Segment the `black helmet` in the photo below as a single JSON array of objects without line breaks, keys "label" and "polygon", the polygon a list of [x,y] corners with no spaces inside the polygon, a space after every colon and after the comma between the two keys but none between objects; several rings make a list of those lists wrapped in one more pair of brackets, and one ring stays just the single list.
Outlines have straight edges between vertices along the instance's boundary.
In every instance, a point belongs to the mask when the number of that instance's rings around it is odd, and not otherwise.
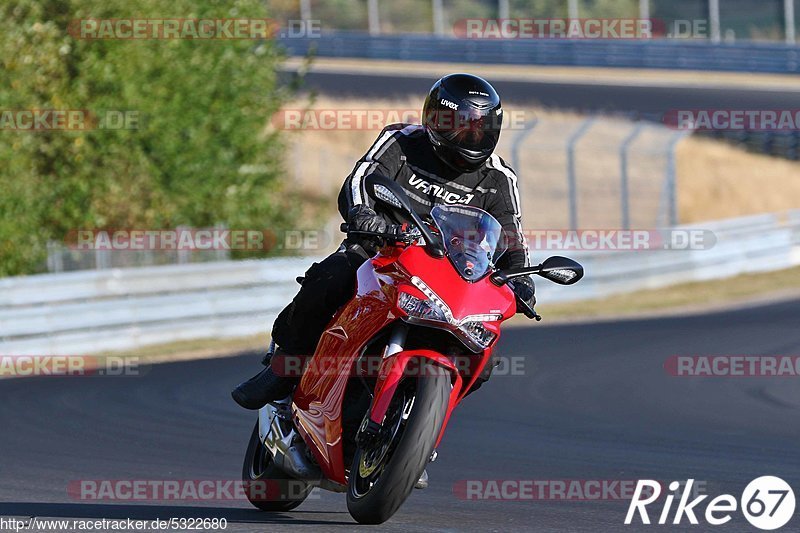
[{"label": "black helmet", "polygon": [[423,122],[434,151],[441,160],[452,168],[460,172],[469,172],[479,169],[492,154],[498,142],[502,120],[502,110],[499,96],[491,85],[480,77],[468,74],[452,74],[442,78],[433,85],[425,101],[423,111]]}]

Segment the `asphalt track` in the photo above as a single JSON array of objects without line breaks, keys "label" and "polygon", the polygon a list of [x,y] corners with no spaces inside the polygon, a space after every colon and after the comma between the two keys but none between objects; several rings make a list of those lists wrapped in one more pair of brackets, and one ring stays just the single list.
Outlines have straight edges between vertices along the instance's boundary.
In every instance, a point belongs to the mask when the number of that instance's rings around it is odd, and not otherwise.
[{"label": "asphalt track", "polygon": [[[800,109],[800,84],[798,90],[749,88],[741,87],[707,87],[672,85],[668,86],[648,85],[645,80],[642,85],[569,83],[550,81],[535,82],[500,79],[492,81],[506,103],[515,105],[536,104],[551,108],[590,112],[603,112],[633,114],[645,119],[659,121],[666,111],[682,109],[756,109],[761,110]],[[404,74],[390,75],[379,73],[374,75],[331,72],[310,72],[305,76],[304,89],[333,97],[386,98],[426,94],[434,80],[424,76]],[[284,72],[283,79],[289,79],[290,72]]]},{"label": "asphalt track", "polygon": [[[430,466],[431,488],[414,492],[395,517],[379,529],[389,531],[673,531],[684,527],[622,526],[628,503],[621,501],[479,501],[459,499],[452,488],[461,480],[512,479],[561,480],[631,480],[649,478],[667,481],[693,478],[705,482],[708,494],[739,494],[750,480],[763,475],[778,475],[800,490],[800,388],[796,378],[680,378],[667,375],[662,364],[672,354],[800,354],[800,304],[800,300],[704,315],[585,324],[546,325],[546,306],[540,305],[545,321],[532,327],[507,329],[499,352],[508,357],[524,357],[523,375],[496,376],[456,411],[436,462]],[[154,365],[140,377],[54,377],[0,380],[0,515],[21,517],[110,518],[226,517],[229,531],[350,530],[354,527],[342,494],[320,493],[291,513],[268,514],[254,510],[245,501],[197,502],[105,502],[76,500],[66,494],[69,481],[84,479],[236,479],[254,416],[234,405],[227,394],[231,386],[257,368],[257,355]],[[753,531],[738,512],[731,522],[714,531]],[[785,531],[800,530],[798,512]],[[690,531],[709,531],[708,525],[686,527]]]}]

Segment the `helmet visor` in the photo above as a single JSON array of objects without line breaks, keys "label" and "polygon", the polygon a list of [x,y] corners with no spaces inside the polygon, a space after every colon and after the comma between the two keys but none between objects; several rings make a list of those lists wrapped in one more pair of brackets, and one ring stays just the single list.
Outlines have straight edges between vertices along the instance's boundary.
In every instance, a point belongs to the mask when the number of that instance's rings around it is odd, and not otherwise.
[{"label": "helmet visor", "polygon": [[450,144],[468,152],[482,152],[494,150],[498,142],[501,128],[502,115],[499,109],[489,109],[483,110],[471,108],[460,110],[446,108],[438,110],[434,119],[430,123],[435,133]]}]

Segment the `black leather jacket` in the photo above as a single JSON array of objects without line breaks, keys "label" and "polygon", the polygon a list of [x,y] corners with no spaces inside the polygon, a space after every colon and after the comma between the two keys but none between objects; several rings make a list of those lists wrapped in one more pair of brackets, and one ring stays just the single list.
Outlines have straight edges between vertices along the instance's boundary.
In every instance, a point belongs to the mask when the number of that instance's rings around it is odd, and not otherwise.
[{"label": "black leather jacket", "polygon": [[429,214],[433,206],[439,204],[468,205],[480,208],[492,214],[503,226],[509,250],[500,258],[498,268],[529,266],[527,245],[522,229],[517,175],[496,153],[477,171],[463,174],[456,172],[440,161],[433,151],[423,126],[410,124],[393,124],[385,128],[370,149],[357,163],[345,181],[339,195],[338,206],[342,217],[346,220],[350,209],[357,204],[367,203],[390,223],[398,223],[403,221],[392,220],[391,215],[380,210],[367,195],[363,185],[363,178],[372,173],[382,174],[393,179],[402,186],[411,200],[415,211],[424,217]]}]

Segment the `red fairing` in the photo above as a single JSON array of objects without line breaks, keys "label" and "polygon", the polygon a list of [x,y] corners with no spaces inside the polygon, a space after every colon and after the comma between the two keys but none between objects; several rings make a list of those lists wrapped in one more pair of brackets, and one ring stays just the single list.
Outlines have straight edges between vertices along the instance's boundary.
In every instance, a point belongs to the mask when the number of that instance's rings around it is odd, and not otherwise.
[{"label": "red fairing", "polygon": [[[346,466],[343,461],[341,416],[344,393],[354,364],[364,348],[376,334],[406,314],[397,307],[398,291],[404,291],[420,298],[426,297],[411,281],[415,275],[448,305],[456,321],[472,315],[501,315],[500,321],[484,322],[486,328],[499,336],[501,323],[515,314],[515,300],[512,292],[507,286],[497,287],[487,276],[473,283],[465,281],[445,258],[433,258],[420,245],[403,248],[388,247],[373,260],[365,262],[358,271],[356,292],[352,299],[339,311],[323,334],[309,367],[305,372],[294,396],[293,410],[297,427],[309,446],[326,477],[337,483],[346,484]],[[371,419],[381,424],[387,407],[400,379],[412,359],[428,359],[451,372],[453,385],[447,417],[464,395],[490,359],[494,344],[487,349],[474,355],[469,369],[470,377],[465,378],[449,356],[430,350],[403,351],[383,359],[370,414]]]},{"label": "red fairing", "polygon": [[[346,483],[341,434],[342,402],[350,372],[362,349],[372,337],[388,324],[396,319],[394,298],[387,296],[381,287],[394,286],[393,273],[382,274],[375,271],[371,261],[366,261],[358,271],[356,295],[337,314],[322,336],[308,369],[304,373],[294,397],[295,420],[299,430],[308,443],[326,477],[338,483]],[[394,291],[388,291],[392,297]]]},{"label": "red fairing", "polygon": [[456,319],[478,314],[501,314],[504,320],[511,318],[516,311],[514,294],[508,286],[497,287],[487,276],[476,282],[472,283],[465,281],[451,265],[446,258],[438,259],[431,257],[423,248],[414,246],[402,253],[398,261],[406,270],[421,279],[442,299],[447,303]]}]

